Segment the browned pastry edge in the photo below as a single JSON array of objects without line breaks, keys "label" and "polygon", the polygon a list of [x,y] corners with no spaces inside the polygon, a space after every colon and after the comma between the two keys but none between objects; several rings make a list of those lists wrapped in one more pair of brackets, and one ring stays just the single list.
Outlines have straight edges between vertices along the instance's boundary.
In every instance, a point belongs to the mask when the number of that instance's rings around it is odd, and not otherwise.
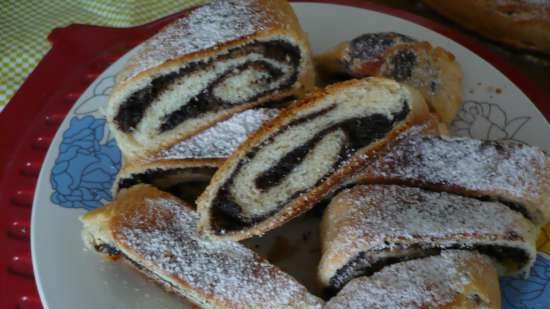
[{"label": "browned pastry edge", "polygon": [[407,88],[413,97],[410,112],[406,120],[402,121],[398,126],[393,128],[383,139],[373,142],[362,155],[356,155],[319,185],[306,193],[301,195],[270,218],[266,219],[250,228],[237,231],[229,231],[221,235],[216,235],[211,229],[209,201],[217,191],[217,186],[224,182],[227,175],[237,161],[252,147],[274,132],[295,114],[312,106],[325,97],[367,80],[373,85],[387,83],[388,79],[373,77],[360,80],[350,80],[328,86],[311,92],[288,108],[284,109],[277,117],[266,123],[243,143],[239,147],[224,163],[215,174],[206,190],[197,200],[198,211],[200,215],[199,231],[212,237],[235,240],[241,240],[255,236],[259,236],[272,229],[281,225],[302,214],[326,197],[348,178],[353,172],[360,169],[368,160],[368,156],[374,155],[389,142],[410,129],[415,129],[419,127],[432,128],[437,126],[422,96],[415,90],[407,86],[402,86]]},{"label": "browned pastry edge", "polygon": [[[227,119],[232,115],[239,112],[273,102],[283,101],[290,97],[300,97],[307,91],[314,87],[315,76],[307,34],[301,29],[298,19],[289,3],[283,0],[254,0],[256,7],[274,12],[261,28],[251,34],[195,52],[184,54],[174,58],[163,59],[163,63],[144,70],[135,75],[129,74],[141,60],[147,56],[147,52],[140,52],[130,60],[120,73],[114,86],[108,105],[112,106],[119,101],[118,97],[123,96],[126,100],[125,93],[133,93],[136,89],[131,90],[143,80],[177,69],[181,64],[195,60],[207,59],[232,48],[237,48],[248,43],[265,40],[267,38],[279,36],[290,36],[299,49],[303,51],[301,64],[298,73],[297,82],[284,91],[276,91],[251,103],[243,104],[227,109],[209,121],[204,121],[201,125],[197,125],[192,132],[179,132],[173,137],[154,146],[145,147],[136,141],[134,137],[126,133],[118,132],[116,125],[111,118],[115,117],[121,105],[117,104],[116,111],[109,111],[111,107],[106,108],[111,115],[109,122],[118,144],[125,156],[136,158],[147,158],[156,153],[161,149],[170,147],[187,138],[212,126],[216,123]],[[161,32],[170,25],[158,31]]]},{"label": "browned pastry edge", "polygon": [[[139,271],[146,277],[158,284],[166,290],[192,302],[199,304],[205,309],[224,308],[248,308],[260,299],[262,295],[255,295],[253,290],[242,291],[236,290],[226,290],[224,295],[213,294],[214,288],[207,280],[196,282],[186,275],[186,270],[172,272],[167,269],[164,263],[172,263],[175,268],[178,263],[169,258],[172,253],[174,259],[181,254],[186,261],[193,263],[190,257],[198,253],[185,253],[185,251],[164,252],[166,256],[157,256],[150,259],[143,255],[159,246],[169,251],[170,243],[166,243],[180,237],[170,229],[180,229],[172,222],[192,222],[196,216],[190,206],[178,198],[151,186],[142,184],[121,191],[117,199],[103,207],[90,211],[81,217],[84,227],[82,235],[86,245],[114,260],[121,259]],[[249,284],[261,286],[261,280],[276,280],[280,286],[264,284],[269,292],[282,288],[280,284],[289,284],[289,294],[281,295],[282,300],[289,301],[288,308],[307,309],[320,309],[323,301],[308,292],[300,283],[243,245],[236,243],[204,244],[209,241],[196,239],[189,225],[184,225],[179,231],[189,230],[188,236],[190,240],[187,244],[199,250],[198,256],[207,260],[203,263],[223,264],[217,260],[223,258],[236,261],[232,254],[236,254],[246,261],[246,274],[234,273],[241,280],[233,281],[229,277],[226,283],[235,288]],[[161,242],[145,242],[134,235],[150,235]],[[257,277],[257,270],[270,278]],[[174,216],[187,219],[171,221]],[[235,299],[227,298],[230,293],[234,293]],[[218,271],[216,276],[225,275],[223,271]],[[232,251],[228,256],[223,249]],[[200,267],[193,271],[199,271],[201,266],[191,266],[187,267]],[[177,211],[173,207],[182,209],[182,213]],[[168,238],[157,236],[158,232]],[[274,304],[266,304],[270,309]],[[150,248],[144,251],[143,246]]]},{"label": "browned pastry edge", "polygon": [[[343,42],[331,49],[315,56],[314,63],[321,79],[327,82],[334,80],[372,76],[391,78],[416,88],[423,94],[431,111],[441,119],[442,126],[448,126],[453,120],[463,104],[462,85],[463,74],[452,53],[442,48],[425,41],[415,41],[410,38],[394,32],[383,32],[381,33],[367,33],[357,37],[348,42]],[[381,44],[387,40],[393,42],[388,45],[372,46],[367,44]],[[363,57],[361,51],[374,53]],[[434,71],[433,67],[439,69]],[[361,43],[353,43],[357,41]]]},{"label": "browned pastry edge", "polygon": [[[141,72],[136,75],[129,78],[126,77],[133,68],[131,63],[120,73],[118,86],[113,89],[113,92],[121,90],[126,84],[134,80],[140,79],[143,77],[154,75],[159,72],[188,61],[195,59],[199,59],[209,57],[232,47],[237,47],[243,44],[263,37],[285,33],[289,33],[293,35],[294,39],[299,39],[299,44],[309,48],[309,44],[306,40],[307,34],[301,30],[299,21],[289,3],[283,0],[254,0],[254,5],[260,9],[275,13],[261,25],[261,32],[260,29],[249,35],[242,36],[234,40],[226,42],[195,52],[182,55],[176,58],[164,59],[164,63]],[[147,53],[141,53],[135,56],[135,65],[141,61],[141,57],[146,57]],[[162,32],[172,24],[170,24],[157,31]]]},{"label": "browned pastry edge", "polygon": [[474,0],[452,1],[424,0],[422,1],[439,13],[464,27],[470,30],[478,33],[490,39],[504,43],[517,48],[527,49],[545,53],[550,55],[550,5],[546,4],[538,4],[527,1],[493,0]]}]

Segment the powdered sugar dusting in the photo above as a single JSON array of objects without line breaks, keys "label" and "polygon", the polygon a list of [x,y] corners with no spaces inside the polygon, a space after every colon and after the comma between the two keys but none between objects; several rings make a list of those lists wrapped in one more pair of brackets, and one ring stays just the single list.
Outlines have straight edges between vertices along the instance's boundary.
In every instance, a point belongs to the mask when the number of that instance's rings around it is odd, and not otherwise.
[{"label": "powdered sugar dusting", "polygon": [[120,81],[125,81],[146,70],[183,55],[214,47],[220,44],[241,38],[266,29],[274,22],[273,17],[275,13],[261,6],[258,0],[217,0],[194,10],[187,16],[179,19],[145,42],[141,45],[141,50],[128,62],[127,70],[122,72],[118,77]]},{"label": "powdered sugar dusting", "polygon": [[321,308],[320,300],[308,294],[307,290],[288,275],[279,270],[274,266],[263,260],[250,250],[236,242],[224,241],[209,241],[200,237],[196,231],[198,215],[175,200],[149,197],[146,201],[145,209],[133,213],[131,218],[126,218],[123,228],[119,229],[118,239],[138,255],[142,256],[144,260],[143,264],[154,270],[158,274],[171,277],[188,285],[190,289],[218,304],[223,304],[225,308]]},{"label": "powdered sugar dusting", "polygon": [[[324,309],[361,309],[365,308],[380,309],[390,308],[402,309],[439,308],[451,303],[458,294],[463,292],[465,285],[471,282],[472,276],[483,267],[490,267],[488,259],[477,253],[472,252],[451,250],[443,252],[441,256],[437,256],[395,264],[387,267],[370,277],[361,277],[353,280],[345,286],[341,292],[327,303]],[[467,263],[473,263],[480,267],[468,268],[463,266]]]},{"label": "powdered sugar dusting", "polygon": [[346,252],[353,255],[363,251],[372,252],[416,245],[445,248],[457,243],[468,246],[487,241],[492,243],[507,241],[532,245],[534,226],[520,214],[499,203],[479,201],[475,199],[444,193],[431,192],[416,188],[388,185],[375,185],[371,186],[356,186],[339,194],[332,202],[327,211],[327,216],[333,216],[328,233],[335,235],[326,246],[323,259]]},{"label": "powdered sugar dusting", "polygon": [[381,159],[368,167],[366,171],[361,174],[367,178],[395,179],[409,183],[444,186],[489,196],[502,200],[514,202],[531,204],[535,207],[544,207],[540,199],[549,184],[550,166],[544,153],[538,148],[516,143],[502,143],[464,138],[434,137],[413,135],[403,139],[391,148],[390,152]]},{"label": "powdered sugar dusting", "polygon": [[226,158],[251,134],[255,131],[265,122],[273,118],[278,114],[279,110],[277,109],[260,108],[245,111],[235,115],[198,134],[175,145],[159,154],[155,159],[177,159],[200,158]]},{"label": "powdered sugar dusting", "polygon": [[325,212],[323,234],[323,254],[320,265],[320,273],[325,283],[339,287],[348,280],[373,267],[380,263],[387,264],[386,258],[412,258],[443,249],[460,248],[468,249],[487,246],[520,253],[507,260],[495,253],[495,260],[501,262],[497,265],[503,273],[519,273],[528,271],[536,256],[535,242],[537,230],[536,226],[519,213],[502,204],[494,202],[483,202],[476,199],[452,194],[428,191],[417,188],[391,185],[361,185],[343,191],[334,198]]}]

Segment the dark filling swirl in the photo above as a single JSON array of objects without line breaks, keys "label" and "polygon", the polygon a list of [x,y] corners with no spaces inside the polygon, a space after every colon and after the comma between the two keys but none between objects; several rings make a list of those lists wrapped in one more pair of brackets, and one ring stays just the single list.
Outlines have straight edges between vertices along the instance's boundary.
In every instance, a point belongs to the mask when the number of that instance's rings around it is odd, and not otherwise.
[{"label": "dark filling swirl", "polygon": [[329,280],[329,285],[326,290],[328,295],[334,295],[348,282],[354,278],[362,276],[369,276],[387,266],[401,262],[432,256],[439,255],[442,250],[453,249],[459,249],[474,250],[493,258],[504,263],[511,262],[517,265],[518,269],[525,265],[530,259],[529,255],[526,251],[519,248],[491,245],[476,245],[465,248],[461,244],[457,244],[443,248],[408,247],[418,250],[413,250],[412,253],[404,256],[391,256],[383,258],[376,258],[371,256],[366,252],[361,252],[351,259],[344,266],[337,270],[333,277]]},{"label": "dark filling swirl", "polygon": [[[346,139],[344,146],[340,149],[338,159],[334,162],[325,162],[332,165],[334,170],[341,166],[358,150],[382,138],[393,129],[394,125],[406,118],[410,111],[408,103],[404,101],[401,111],[393,113],[391,117],[381,114],[373,114],[363,117],[358,117],[346,119],[316,133],[305,143],[296,147],[281,158],[271,167],[256,177],[253,185],[260,191],[265,191],[280,184],[283,180],[292,175],[294,169],[301,164],[307,155],[327,134],[340,130],[345,133]],[[286,204],[307,190],[294,192],[283,202],[270,209],[266,209],[263,214],[250,218],[241,216],[242,210],[229,190],[233,184],[234,177],[238,174],[245,162],[253,160],[261,147],[272,142],[276,136],[283,134],[292,127],[298,126],[323,115],[336,108],[336,104],[312,114],[295,120],[286,125],[279,131],[260,145],[253,148],[247,153],[244,159],[240,161],[228,180],[222,185],[212,203],[211,216],[214,231],[220,233],[224,230],[229,231],[251,226],[263,220],[277,212]],[[318,176],[316,186],[317,186],[333,173]]]},{"label": "dark filling swirl", "polygon": [[350,58],[352,59],[371,60],[382,55],[386,51],[397,44],[404,43],[414,42],[415,40],[403,34],[392,32],[382,32],[380,33],[367,33],[355,38],[350,41]]},{"label": "dark filling swirl", "polygon": [[294,84],[298,77],[298,69],[301,59],[300,49],[286,41],[275,40],[273,41],[261,42],[257,41],[244,46],[231,49],[226,53],[213,58],[208,61],[199,61],[190,63],[176,71],[154,78],[150,84],[130,95],[126,101],[121,104],[114,120],[121,131],[129,133],[135,129],[142,119],[146,111],[159,96],[182,78],[193,73],[213,66],[215,62],[236,58],[240,58],[253,53],[262,55],[266,59],[270,59],[276,62],[287,65],[292,71],[286,80],[280,81],[279,86],[274,88],[265,87],[265,90],[259,92],[254,95],[239,102],[225,102],[213,94],[213,89],[225,80],[243,71],[251,68],[265,73],[269,77],[255,82],[267,84],[280,80],[284,75],[282,71],[269,62],[262,60],[250,61],[240,65],[230,67],[222,73],[196,96],[191,99],[179,109],[165,116],[159,128],[160,133],[173,129],[181,123],[187,120],[208,112],[218,112],[231,107],[253,101],[279,90],[287,88]]},{"label": "dark filling swirl", "polygon": [[128,177],[119,179],[118,184],[117,192],[123,189],[131,187],[138,184],[150,184],[164,191],[166,191],[184,200],[192,203],[203,191],[212,175],[214,174],[217,168],[206,166],[201,167],[174,168],[166,169],[151,169],[138,173],[132,174]]}]

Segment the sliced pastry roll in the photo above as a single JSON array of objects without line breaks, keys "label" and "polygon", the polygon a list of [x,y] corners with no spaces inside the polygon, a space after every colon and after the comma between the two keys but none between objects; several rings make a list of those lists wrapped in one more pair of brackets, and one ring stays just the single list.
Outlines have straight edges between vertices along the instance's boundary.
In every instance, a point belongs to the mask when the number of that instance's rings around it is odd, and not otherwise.
[{"label": "sliced pastry roll", "polygon": [[489,200],[499,201],[520,212],[537,224],[543,224],[550,219],[550,158],[539,148],[517,143],[488,141],[482,141],[468,138],[409,135],[403,137],[389,147],[386,154],[369,162],[364,170],[358,173],[353,181],[359,183],[387,183],[400,184],[453,193]]},{"label": "sliced pastry roll", "polygon": [[178,197],[186,201],[191,202],[195,200],[202,192],[215,172],[223,162],[224,158],[214,158],[210,159],[177,159],[146,161],[137,161],[125,162],[116,179],[112,189],[114,197],[122,190],[140,184],[150,184],[164,191],[169,192]]},{"label": "sliced pastry roll", "polygon": [[308,292],[305,287],[288,275],[257,255],[251,250],[236,242],[224,241],[211,242],[200,237],[196,231],[198,215],[181,201],[167,193],[162,192],[148,185],[137,185],[120,193],[117,199],[108,205],[85,214],[81,219],[83,223],[83,239],[87,246],[111,257],[121,257],[149,278],[155,281],[171,292],[184,297],[203,308],[271,308],[275,309],[286,308],[322,308],[322,301]]},{"label": "sliced pastry roll", "polygon": [[417,88],[423,95],[431,107],[444,123],[450,124],[455,117],[463,102],[462,97],[462,72],[453,54],[439,47],[433,47],[429,42],[420,42],[402,34],[391,32],[383,32],[381,33],[370,33],[359,36],[348,42],[342,43],[330,50],[316,57],[316,64],[323,74],[334,74],[353,77],[379,76],[391,78]]},{"label": "sliced pastry roll", "polygon": [[118,175],[113,188],[113,194],[117,194],[119,190],[141,183],[151,184],[162,190],[170,192],[179,196],[184,193],[190,193],[190,187],[194,185],[203,188],[200,184],[207,182],[222,163],[247,137],[259,128],[261,124],[271,119],[278,114],[279,110],[272,108],[259,108],[245,111],[234,115],[224,121],[220,122],[196,135],[143,160],[133,160],[125,159],[123,167]]},{"label": "sliced pastry roll", "polygon": [[285,0],[218,0],[193,10],[186,16],[174,22],[146,41],[127,63],[118,77],[108,104],[106,113],[110,126],[123,153],[128,157],[142,157],[189,137],[219,121],[233,114],[268,102],[277,101],[301,94],[314,85],[314,74],[309,47],[305,36],[292,9]]},{"label": "sliced pastry roll", "polygon": [[497,262],[499,273],[510,274],[527,272],[534,261],[536,254],[536,237],[539,229],[519,213],[498,202],[485,202],[470,198],[444,193],[431,192],[416,188],[388,185],[372,185],[370,186],[357,186],[343,191],[334,198],[326,210],[321,224],[322,256],[319,268],[319,275],[322,283],[331,290],[337,290],[354,277],[372,274],[387,265],[406,260],[438,254],[443,249],[461,249],[476,250],[490,256]]},{"label": "sliced pastry roll", "polygon": [[361,80],[353,80],[333,85],[315,92],[286,109],[247,139],[224,163],[214,176],[208,187],[196,202],[201,218],[199,226],[202,231],[216,237],[238,240],[262,234],[310,209],[321,199],[342,183],[344,179],[364,163],[368,156],[400,133],[409,129],[427,125],[432,119],[422,98],[415,90],[391,80],[376,78]]},{"label": "sliced pastry roll", "polygon": [[449,250],[441,253],[441,255],[398,263],[387,267],[369,277],[360,277],[351,281],[333,298],[326,303],[325,309],[488,309],[501,309],[499,284],[497,274],[489,258],[476,252]]}]

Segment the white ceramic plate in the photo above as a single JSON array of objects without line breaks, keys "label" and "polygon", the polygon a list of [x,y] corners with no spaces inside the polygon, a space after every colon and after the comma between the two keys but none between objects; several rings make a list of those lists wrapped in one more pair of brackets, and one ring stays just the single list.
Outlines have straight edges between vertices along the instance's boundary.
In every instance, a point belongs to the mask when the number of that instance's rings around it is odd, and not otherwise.
[{"label": "white ceramic plate", "polygon": [[[142,278],[139,274],[120,263],[106,262],[93,252],[85,251],[80,236],[81,225],[77,218],[87,210],[95,208],[111,198],[110,188],[120,164],[120,153],[106,126],[100,110],[105,104],[117,73],[130,55],[126,55],[111,66],[87,89],[66,117],[53,141],[46,157],[39,177],[32,215],[32,249],[36,280],[44,306],[49,309],[142,308],[182,308],[181,302]],[[331,4],[300,3],[293,5],[305,30],[309,35],[314,51],[320,51],[365,32],[396,31],[422,40],[426,40],[453,52],[464,71],[464,84],[465,104],[454,124],[456,134],[485,139],[505,139],[521,141],[550,151],[550,126],[528,97],[505,76],[483,59],[447,37],[417,24],[392,16],[363,9]],[[318,230],[311,215],[297,220],[289,226],[270,234],[268,238],[255,240],[253,246],[266,253],[277,242],[277,248],[289,247],[294,253],[276,263],[309,286],[317,263],[311,261],[318,256]],[[550,308],[550,258],[541,252],[529,280],[507,279],[502,280],[504,308]]]}]

